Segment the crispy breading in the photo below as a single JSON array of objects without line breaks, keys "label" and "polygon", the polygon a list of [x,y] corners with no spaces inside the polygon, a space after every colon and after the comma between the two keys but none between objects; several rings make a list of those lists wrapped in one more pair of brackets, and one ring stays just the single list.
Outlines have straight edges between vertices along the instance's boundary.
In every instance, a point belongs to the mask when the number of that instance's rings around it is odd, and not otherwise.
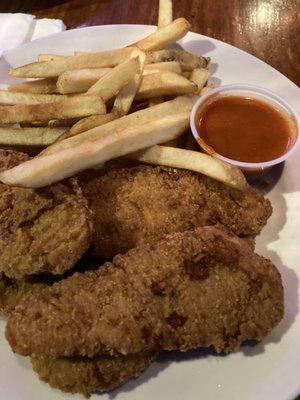
[{"label": "crispy breading", "polygon": [[0,315],[4,315],[8,316],[23,299],[28,295],[38,293],[50,284],[49,280],[44,279],[37,279],[33,278],[18,280],[7,278],[4,274],[0,274]]},{"label": "crispy breading", "polygon": [[[73,266],[87,249],[91,240],[93,225],[93,217],[85,199],[82,194],[76,179],[72,178],[63,182],[40,189],[24,189],[0,184],[0,272],[11,278],[21,279],[25,276],[42,272],[50,272],[54,274],[61,274]],[[26,154],[0,149],[0,171],[12,167],[29,158]]]},{"label": "crispy breading", "polygon": [[95,216],[94,232],[91,251],[94,256],[105,258],[110,258],[117,254],[122,253],[138,245],[149,242],[170,233],[180,232],[206,225],[220,223],[238,235],[251,235],[259,232],[266,223],[272,211],[270,202],[257,191],[250,187],[244,192],[233,189],[202,175],[183,170],[169,169],[158,167],[140,166],[133,168],[112,169],[105,171],[88,171],[80,175],[80,181],[83,191]]},{"label": "crispy breading", "polygon": [[283,291],[280,274],[271,262],[255,254],[244,241],[215,227],[203,227],[196,230],[173,234],[150,244],[142,245],[114,258],[113,263],[106,263],[99,270],[76,274],[18,305],[9,318],[6,330],[6,336],[13,350],[23,355],[36,355],[53,357],[66,356],[93,356],[97,354],[129,354],[154,349],[177,350],[185,351],[191,348],[213,346],[218,352],[235,350],[244,340],[262,340],[283,317]]},{"label": "crispy breading", "polygon": [[86,357],[74,358],[63,358],[59,359],[39,358],[31,357],[31,363],[34,370],[39,376],[40,379],[46,381],[53,387],[66,392],[76,393],[80,393],[88,397],[95,391],[106,391],[114,389],[126,382],[128,380],[136,377],[150,365],[157,355],[157,351],[152,351],[123,356],[112,357],[110,356],[99,356],[92,359]]},{"label": "crispy breading", "polygon": [[[93,358],[82,357],[74,358],[65,358],[55,359],[39,357],[40,358],[31,358],[31,362],[34,369],[42,380],[47,381],[51,386],[66,392],[77,393],[81,393],[87,397],[92,393],[96,391],[106,391],[114,389],[124,383],[128,380],[135,377],[148,367],[157,355],[156,351],[144,352],[132,355],[115,357],[107,356],[101,356]],[[54,277],[48,276],[38,276],[20,280],[11,279],[6,277],[2,274],[0,277],[0,314],[8,316],[21,301],[26,301],[26,297],[30,295],[36,295],[46,288],[52,285],[55,281]]]}]

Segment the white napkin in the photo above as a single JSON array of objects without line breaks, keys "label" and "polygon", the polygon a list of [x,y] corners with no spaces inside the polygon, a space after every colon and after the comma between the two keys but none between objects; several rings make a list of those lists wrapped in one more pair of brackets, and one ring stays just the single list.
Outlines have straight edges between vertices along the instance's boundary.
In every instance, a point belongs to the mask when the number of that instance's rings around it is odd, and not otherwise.
[{"label": "white napkin", "polygon": [[0,13],[0,57],[3,52],[7,50],[22,44],[39,38],[51,34],[63,31],[67,28],[62,21],[57,19],[36,19],[35,15],[16,13]]}]

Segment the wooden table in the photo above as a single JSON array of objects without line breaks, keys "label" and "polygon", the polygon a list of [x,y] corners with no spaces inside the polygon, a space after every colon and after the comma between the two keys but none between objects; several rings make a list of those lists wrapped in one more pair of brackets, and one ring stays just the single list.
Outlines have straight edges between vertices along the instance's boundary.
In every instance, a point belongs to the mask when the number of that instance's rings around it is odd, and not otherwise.
[{"label": "wooden table", "polygon": [[[300,86],[300,0],[174,0],[174,17],[185,16],[191,23],[193,31],[219,39],[247,51],[276,68]],[[71,0],[67,1],[59,0],[11,0],[9,1],[1,1],[0,12],[21,12],[32,13],[40,17],[59,18],[63,20],[68,28],[73,28],[92,25],[129,23],[150,24],[156,24],[157,18],[157,0]]]}]

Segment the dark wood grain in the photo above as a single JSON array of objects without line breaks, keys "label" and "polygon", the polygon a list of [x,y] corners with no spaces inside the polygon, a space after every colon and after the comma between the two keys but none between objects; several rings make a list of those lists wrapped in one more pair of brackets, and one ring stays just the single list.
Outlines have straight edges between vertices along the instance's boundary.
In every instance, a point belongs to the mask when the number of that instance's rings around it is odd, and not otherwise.
[{"label": "dark wood grain", "polygon": [[[193,31],[219,39],[247,51],[276,68],[297,84],[300,85],[300,0],[192,0],[186,1],[174,0],[175,17],[184,16],[191,22]],[[73,28],[92,25],[127,23],[155,24],[157,19],[157,0],[72,0],[68,1],[56,0],[12,0],[0,2],[0,12],[30,12],[40,17],[59,18],[64,20],[68,28]]]}]

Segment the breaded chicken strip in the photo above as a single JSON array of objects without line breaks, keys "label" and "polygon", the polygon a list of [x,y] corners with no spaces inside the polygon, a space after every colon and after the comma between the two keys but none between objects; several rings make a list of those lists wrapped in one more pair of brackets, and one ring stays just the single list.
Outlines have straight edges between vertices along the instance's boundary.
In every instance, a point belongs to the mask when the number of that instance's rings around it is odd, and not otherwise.
[{"label": "breaded chicken strip", "polygon": [[[10,187],[0,183],[0,272],[11,278],[21,279],[25,276],[42,272],[50,272],[54,274],[61,274],[73,266],[87,249],[91,241],[93,222],[92,215],[77,183],[77,179],[70,179],[60,183],[38,190]],[[26,154],[0,149],[0,171],[12,167],[29,158]]]},{"label": "breaded chicken strip", "polygon": [[237,235],[250,235],[258,233],[266,223],[272,212],[270,202],[257,191],[249,186],[245,192],[238,191],[202,175],[188,171],[147,166],[141,166],[133,168],[112,169],[105,171],[88,171],[80,175],[80,180],[83,192],[95,216],[94,232],[91,250],[93,255],[102,258],[111,258],[117,254],[125,252],[138,245],[150,242],[166,234],[184,231],[206,225],[221,223]]},{"label": "breaded chicken strip", "polygon": [[36,294],[48,286],[53,282],[32,277],[27,279],[17,280],[9,278],[2,274],[0,274],[0,315],[4,315],[8,316],[23,299],[27,296],[31,294]]},{"label": "breaded chicken strip", "polygon": [[[157,355],[157,351],[151,351],[125,356],[112,357],[110,356],[101,356],[93,358],[83,358],[85,357],[53,359],[45,358],[31,358],[32,367],[38,374],[41,379],[47,382],[52,386],[66,392],[77,393],[81,393],[88,397],[93,391],[105,391],[114,389],[124,383],[128,380],[137,376],[148,367]],[[21,301],[25,301],[28,295],[36,295],[54,283],[54,279],[49,276],[37,277],[32,277],[18,281],[0,275],[0,314],[5,315],[9,315]]]},{"label": "breaded chicken strip", "polygon": [[126,356],[121,355],[116,357],[106,356],[99,356],[92,359],[82,357],[75,359],[69,358],[53,359],[49,359],[31,357],[31,363],[34,370],[39,376],[40,379],[45,381],[53,387],[66,392],[76,393],[80,393],[88,397],[95,391],[108,391],[114,389],[123,384],[130,379],[136,377],[142,372],[149,367],[151,363],[157,356],[157,352],[153,351],[134,354]]},{"label": "breaded chicken strip", "polygon": [[184,350],[213,345],[218,352],[235,350],[246,339],[262,340],[283,317],[283,291],[280,274],[271,262],[255,254],[244,241],[215,227],[205,227],[190,231],[170,235],[151,244],[142,245],[114,258],[113,263],[107,263],[99,270],[76,274],[20,304],[10,316],[6,330],[6,336],[13,350],[19,354],[55,357],[64,356],[93,356],[97,354],[129,354],[153,349]]}]

